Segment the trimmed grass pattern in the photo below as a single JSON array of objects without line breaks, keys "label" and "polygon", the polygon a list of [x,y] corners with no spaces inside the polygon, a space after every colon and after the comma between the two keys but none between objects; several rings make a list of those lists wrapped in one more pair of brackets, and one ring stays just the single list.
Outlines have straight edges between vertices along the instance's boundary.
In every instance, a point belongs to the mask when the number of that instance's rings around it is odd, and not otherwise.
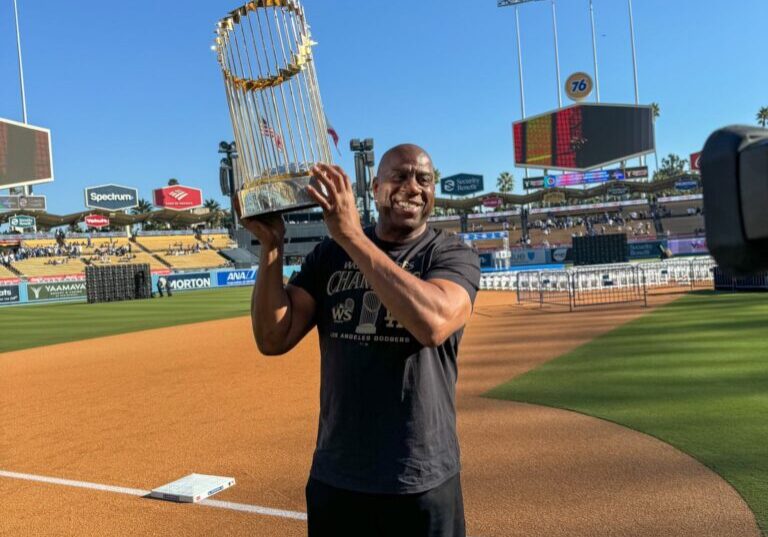
[{"label": "trimmed grass pattern", "polygon": [[486,396],[568,409],[608,420],[654,436],[691,455],[730,482],[748,502],[765,536],[768,529],[768,294],[718,295],[710,292],[689,295],[609,333],[563,356],[488,392]]},{"label": "trimmed grass pattern", "polygon": [[115,302],[98,304],[75,303],[22,306],[0,309],[0,353],[14,350],[163,327],[249,315],[252,286],[176,293],[171,297],[134,301]]}]

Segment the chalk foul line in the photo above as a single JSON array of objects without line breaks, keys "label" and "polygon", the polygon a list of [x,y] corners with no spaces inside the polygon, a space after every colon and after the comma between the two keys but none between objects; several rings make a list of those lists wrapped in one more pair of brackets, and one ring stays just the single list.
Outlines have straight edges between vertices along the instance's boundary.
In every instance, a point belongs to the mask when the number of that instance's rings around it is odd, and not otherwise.
[{"label": "chalk foul line", "polygon": [[[0,477],[74,487],[143,497],[150,494],[149,490],[139,489],[66,479],[0,470]],[[307,513],[283,510],[247,504],[207,499],[198,502],[199,505],[269,516],[307,521]]]}]

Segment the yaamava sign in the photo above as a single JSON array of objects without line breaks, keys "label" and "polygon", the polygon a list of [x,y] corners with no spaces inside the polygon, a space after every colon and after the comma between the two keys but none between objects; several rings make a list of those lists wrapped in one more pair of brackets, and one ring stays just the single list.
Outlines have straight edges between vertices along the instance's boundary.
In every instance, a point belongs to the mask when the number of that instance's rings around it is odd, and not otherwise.
[{"label": "yaamava sign", "polygon": [[56,282],[36,284],[28,284],[28,298],[30,302],[48,300],[61,300],[81,298],[86,296],[86,281],[63,281],[61,282]]}]

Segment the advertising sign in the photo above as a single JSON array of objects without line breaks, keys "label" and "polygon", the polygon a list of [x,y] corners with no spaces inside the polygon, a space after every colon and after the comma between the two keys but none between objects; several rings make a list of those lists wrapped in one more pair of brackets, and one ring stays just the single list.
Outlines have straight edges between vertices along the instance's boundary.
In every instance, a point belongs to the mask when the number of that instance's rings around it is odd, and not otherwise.
[{"label": "advertising sign", "polygon": [[180,291],[200,289],[211,288],[211,275],[208,273],[188,273],[186,274],[173,274],[166,277],[168,284],[173,291]]},{"label": "advertising sign", "polygon": [[29,196],[0,196],[0,210],[46,210],[46,196],[31,195]]},{"label": "advertising sign", "polygon": [[483,199],[483,206],[487,208],[496,208],[502,206],[502,200],[500,197],[493,196]]},{"label": "advertising sign", "polygon": [[674,255],[686,255],[695,254],[700,255],[708,253],[708,249],[704,238],[695,238],[693,239],[677,239],[668,241],[668,247]]},{"label": "advertising sign", "polygon": [[656,240],[658,241],[636,242],[632,242],[628,243],[629,255],[629,260],[638,259],[659,258],[662,248],[666,248],[666,242]]},{"label": "advertising sign", "polygon": [[695,180],[682,180],[675,182],[675,189],[682,191],[687,190],[691,190],[695,189],[699,187],[699,182]]},{"label": "advertising sign", "polygon": [[28,286],[28,298],[30,302],[49,300],[64,300],[82,298],[86,296],[86,281],[62,281],[56,282],[37,284],[30,283]]},{"label": "advertising sign", "polygon": [[587,98],[591,94],[593,87],[593,82],[591,78],[587,73],[581,72],[577,72],[570,75],[565,82],[565,88],[567,97],[574,101],[581,101]]},{"label": "advertising sign", "polygon": [[241,286],[252,285],[255,283],[257,271],[253,269],[244,269],[242,270],[232,270],[219,272],[217,275],[217,282],[218,286]]},{"label": "advertising sign", "polygon": [[16,303],[20,301],[19,285],[0,285],[0,303],[6,304],[7,303]]},{"label": "advertising sign", "polygon": [[84,219],[85,224],[89,227],[98,228],[106,227],[110,225],[110,221],[107,217],[100,215],[87,215]]},{"label": "advertising sign", "polygon": [[702,152],[696,152],[690,154],[690,169],[693,171],[700,171],[700,160]]},{"label": "advertising sign", "polygon": [[516,265],[545,264],[547,261],[547,249],[517,249],[511,250],[510,265]]},{"label": "advertising sign", "polygon": [[18,215],[10,218],[8,222],[11,228],[16,228],[27,229],[36,227],[36,220],[34,217],[25,215]]},{"label": "advertising sign", "polygon": [[153,198],[155,206],[177,211],[182,211],[192,209],[203,206],[203,198],[202,191],[197,188],[175,185],[153,190]]},{"label": "advertising sign", "polygon": [[124,210],[138,206],[138,193],[137,189],[111,184],[93,187],[89,187],[85,189],[85,207],[103,209],[109,211],[113,211]]},{"label": "advertising sign", "polygon": [[483,190],[483,175],[478,175],[461,173],[451,176],[441,178],[441,191],[443,195],[467,195],[476,193]]},{"label": "advertising sign", "polygon": [[621,168],[580,173],[576,172],[558,175],[553,175],[524,178],[523,185],[525,189],[546,188],[563,187],[587,184],[598,184],[610,181],[622,181],[628,179],[642,179],[648,177],[648,169],[646,166],[621,169]]}]

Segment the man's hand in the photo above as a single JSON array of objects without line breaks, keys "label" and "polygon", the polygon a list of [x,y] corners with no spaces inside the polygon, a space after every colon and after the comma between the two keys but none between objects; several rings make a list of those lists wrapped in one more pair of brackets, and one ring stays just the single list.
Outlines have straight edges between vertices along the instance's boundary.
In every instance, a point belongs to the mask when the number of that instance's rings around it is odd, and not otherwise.
[{"label": "man's hand", "polygon": [[[278,214],[267,214],[259,216],[244,218],[239,218],[241,225],[255,236],[259,241],[262,247],[269,250],[283,246],[285,231],[285,225],[282,216]],[[238,198],[234,197],[234,205],[238,218],[241,214]]]},{"label": "man's hand", "polygon": [[307,188],[309,195],[322,207],[325,222],[333,238],[342,245],[347,241],[361,234],[362,230],[359,213],[357,209],[355,196],[348,177],[341,167],[322,163],[311,167],[310,173],[319,185],[323,185],[328,193],[327,197],[323,195],[320,188],[309,184]]}]

